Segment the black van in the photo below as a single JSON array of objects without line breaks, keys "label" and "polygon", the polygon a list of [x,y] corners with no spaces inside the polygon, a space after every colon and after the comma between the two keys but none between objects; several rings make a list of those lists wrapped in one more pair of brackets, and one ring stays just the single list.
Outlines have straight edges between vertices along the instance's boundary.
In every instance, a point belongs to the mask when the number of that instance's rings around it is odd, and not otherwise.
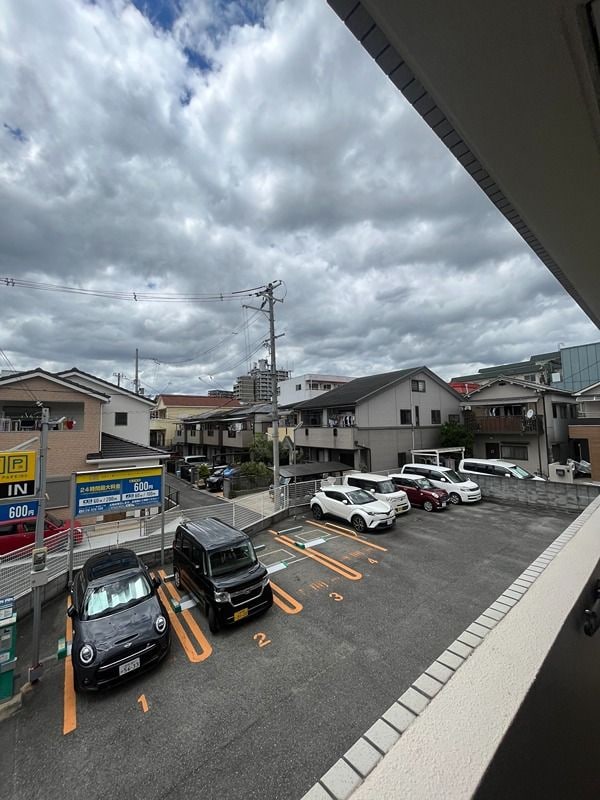
[{"label": "black van", "polygon": [[207,615],[210,631],[217,634],[222,625],[234,623],[267,610],[273,604],[273,596],[267,569],[258,559],[250,538],[244,533],[215,518],[207,518],[196,522],[184,521],[177,528],[173,545],[174,582],[178,589],[186,588],[196,597]]}]

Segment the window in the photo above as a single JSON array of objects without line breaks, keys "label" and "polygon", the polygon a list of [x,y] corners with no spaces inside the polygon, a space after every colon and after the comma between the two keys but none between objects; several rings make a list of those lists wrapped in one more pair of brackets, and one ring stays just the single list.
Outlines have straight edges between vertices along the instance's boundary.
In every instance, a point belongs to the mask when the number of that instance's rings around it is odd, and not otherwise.
[{"label": "window", "polygon": [[296,384],[296,391],[301,391],[302,387],[302,385],[300,384]]},{"label": "window", "polygon": [[426,385],[424,380],[411,380],[411,391],[416,392],[426,392]]},{"label": "window", "polygon": [[411,409],[400,409],[400,425],[410,425],[412,421],[411,414]]},{"label": "window", "polygon": [[214,434],[214,430],[213,425],[209,424],[207,427],[207,435],[209,436],[213,436]]},{"label": "window", "polygon": [[115,426],[127,426],[128,422],[128,412],[115,412]]},{"label": "window", "polygon": [[567,408],[566,404],[562,403],[552,403],[553,413],[553,418],[567,419]]},{"label": "window", "polygon": [[532,382],[536,382],[536,375],[535,373],[533,374],[524,375],[524,380],[527,381]]},{"label": "window", "polygon": [[459,424],[460,422],[460,415],[458,414],[448,414],[448,422],[451,423]]},{"label": "window", "polygon": [[331,390],[331,384],[323,384],[323,390]]},{"label": "window", "polygon": [[441,424],[441,411],[439,410],[433,410],[432,408],[431,413],[431,424]]},{"label": "window", "polygon": [[415,426],[418,427],[420,426],[420,415],[419,406],[415,406],[414,410],[415,412]]},{"label": "window", "polygon": [[528,460],[528,447],[523,445],[501,445],[501,457],[506,459],[515,460]]},{"label": "window", "polygon": [[309,389],[312,390],[319,390],[319,383],[317,382],[309,382]]}]

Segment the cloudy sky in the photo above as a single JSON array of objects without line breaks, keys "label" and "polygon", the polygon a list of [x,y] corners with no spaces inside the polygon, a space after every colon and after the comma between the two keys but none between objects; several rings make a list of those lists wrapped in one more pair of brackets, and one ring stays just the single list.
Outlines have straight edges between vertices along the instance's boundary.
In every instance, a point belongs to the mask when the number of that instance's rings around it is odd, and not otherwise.
[{"label": "cloudy sky", "polygon": [[[260,298],[235,294],[281,280],[276,312],[277,364],[298,374],[316,372],[360,376],[424,363],[446,379],[489,365],[527,359],[531,354],[598,340],[596,328],[537,259],[358,44],[324,0],[134,0],[8,0],[0,18],[0,369],[61,369],[75,366],[109,380],[121,372],[129,389],[139,348],[141,383],[147,391],[205,393],[211,388],[226,388],[256,360],[266,356],[267,316],[246,306],[260,306]],[[5,277],[28,282],[31,288],[6,285]]]}]

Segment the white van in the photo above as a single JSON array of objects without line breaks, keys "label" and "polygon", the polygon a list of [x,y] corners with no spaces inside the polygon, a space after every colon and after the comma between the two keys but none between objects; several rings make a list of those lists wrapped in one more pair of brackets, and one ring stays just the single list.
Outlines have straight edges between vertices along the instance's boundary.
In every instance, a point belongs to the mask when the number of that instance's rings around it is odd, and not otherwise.
[{"label": "white van", "polygon": [[533,474],[521,466],[514,463],[498,459],[488,459],[468,458],[460,461],[458,471],[465,474],[476,474],[516,478],[539,481],[545,481],[545,478]]},{"label": "white van", "polygon": [[436,488],[445,489],[448,493],[450,502],[454,504],[477,502],[481,500],[481,492],[477,483],[458,474],[451,468],[434,464],[411,463],[403,465],[400,474],[417,474],[427,478]]},{"label": "white van", "polygon": [[388,476],[377,474],[356,472],[358,473],[345,473],[342,479],[343,483],[355,487],[361,488],[370,493],[377,499],[389,503],[397,516],[410,510],[411,506],[406,492],[396,487]]},{"label": "white van", "polygon": [[192,465],[209,464],[208,456],[202,455],[189,455],[183,457],[183,461],[188,464]]}]

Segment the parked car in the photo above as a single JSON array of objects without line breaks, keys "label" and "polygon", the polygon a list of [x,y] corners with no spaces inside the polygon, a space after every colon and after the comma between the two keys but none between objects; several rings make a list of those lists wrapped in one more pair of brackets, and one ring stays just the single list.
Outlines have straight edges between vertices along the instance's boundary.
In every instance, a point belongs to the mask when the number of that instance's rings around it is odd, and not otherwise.
[{"label": "parked car", "polygon": [[[14,520],[0,524],[0,556],[26,546],[35,544],[36,517],[29,517],[24,519]],[[70,526],[70,521],[64,521],[47,512],[44,519],[44,544],[51,550],[60,549],[67,546]],[[80,544],[83,540],[83,533],[81,528],[77,526],[73,530],[74,544]]]},{"label": "parked car", "polygon": [[339,518],[351,524],[358,533],[368,530],[384,529],[391,528],[395,523],[395,513],[390,504],[374,498],[372,494],[362,489],[339,485],[335,485],[330,488],[323,488],[311,498],[310,505],[314,518],[318,520],[328,514]]},{"label": "parked car", "polygon": [[390,504],[397,516],[410,510],[411,506],[407,493],[400,488],[395,486],[390,480],[388,476],[372,473],[348,473],[343,476],[342,480],[349,485],[363,489],[373,495],[376,499],[384,501]]},{"label": "parked car", "polygon": [[189,455],[183,457],[183,461],[187,464],[194,465],[209,464],[209,460],[207,456],[203,455]]},{"label": "parked car", "polygon": [[477,474],[507,477],[538,481],[545,481],[545,478],[533,474],[523,467],[512,462],[498,459],[488,459],[468,458],[460,461],[458,469],[460,473],[471,474]]},{"label": "parked car", "polygon": [[436,488],[445,489],[448,493],[450,502],[454,504],[477,502],[481,500],[481,492],[477,483],[459,474],[451,468],[440,465],[409,463],[402,466],[401,473],[420,475],[428,479]]},{"label": "parked car", "polygon": [[119,548],[90,557],[75,578],[71,594],[72,603],[67,612],[73,621],[72,660],[76,690],[95,690],[111,686],[159,663],[168,653],[170,646],[170,624],[168,614],[157,592],[161,580],[157,577],[152,578],[146,566],[132,550]]},{"label": "parked car", "polygon": [[225,471],[229,469],[228,465],[222,465],[217,467],[216,466],[205,482],[206,490],[213,492],[222,491],[223,487],[223,480]]},{"label": "parked car", "polygon": [[449,496],[446,490],[436,488],[428,478],[414,474],[393,474],[389,476],[394,485],[404,490],[408,495],[411,505],[423,507],[426,511],[443,510],[447,508],[449,504]]},{"label": "parked car", "polygon": [[210,632],[217,633],[223,625],[232,624],[268,610],[273,605],[273,596],[267,569],[258,559],[250,538],[243,532],[215,518],[208,518],[195,522],[185,521],[177,528],[173,545],[173,568],[175,585],[179,590],[185,588],[192,592],[207,616]]}]

